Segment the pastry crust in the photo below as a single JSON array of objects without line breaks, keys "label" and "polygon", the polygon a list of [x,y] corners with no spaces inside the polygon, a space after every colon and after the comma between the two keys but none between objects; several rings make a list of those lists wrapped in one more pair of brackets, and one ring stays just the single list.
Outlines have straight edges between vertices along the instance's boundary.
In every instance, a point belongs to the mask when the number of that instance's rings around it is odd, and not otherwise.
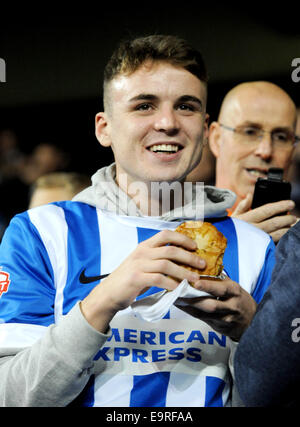
[{"label": "pastry crust", "polygon": [[184,267],[192,271],[197,272],[202,275],[218,276],[222,273],[223,267],[223,256],[226,248],[227,240],[223,234],[217,230],[215,226],[207,222],[197,221],[187,221],[178,226],[175,231],[186,235],[194,240],[197,244],[197,248],[194,252],[206,261],[206,269],[201,270],[185,265]]}]

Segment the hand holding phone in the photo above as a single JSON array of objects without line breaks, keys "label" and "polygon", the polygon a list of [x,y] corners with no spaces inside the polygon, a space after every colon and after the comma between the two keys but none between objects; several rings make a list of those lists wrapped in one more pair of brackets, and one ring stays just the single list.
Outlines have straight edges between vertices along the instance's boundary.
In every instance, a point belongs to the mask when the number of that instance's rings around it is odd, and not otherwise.
[{"label": "hand holding phone", "polygon": [[283,169],[277,168],[269,168],[268,175],[267,179],[262,178],[258,178],[255,187],[252,204],[251,208],[254,209],[265,204],[277,202],[283,200],[290,200],[291,194],[291,184],[288,182],[283,180]]},{"label": "hand holding phone", "polygon": [[294,209],[295,203],[290,199],[291,187],[290,183],[283,181],[283,170],[269,170],[268,179],[259,179],[256,186],[254,195],[249,193],[236,207],[231,216],[250,223],[266,232],[271,236],[276,244],[284,234],[296,223],[297,219],[295,216],[287,213]]}]

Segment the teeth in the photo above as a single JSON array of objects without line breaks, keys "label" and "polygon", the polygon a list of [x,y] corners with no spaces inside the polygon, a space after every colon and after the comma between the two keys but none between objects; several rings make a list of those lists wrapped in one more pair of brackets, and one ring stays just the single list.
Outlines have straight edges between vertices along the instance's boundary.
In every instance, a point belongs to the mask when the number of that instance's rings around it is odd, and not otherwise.
[{"label": "teeth", "polygon": [[248,172],[257,177],[264,177],[267,175],[263,172],[258,170],[252,169],[248,169]]},{"label": "teeth", "polygon": [[150,147],[150,151],[155,152],[161,151],[166,152],[178,152],[179,148],[177,145],[163,144],[159,145],[155,145]]}]

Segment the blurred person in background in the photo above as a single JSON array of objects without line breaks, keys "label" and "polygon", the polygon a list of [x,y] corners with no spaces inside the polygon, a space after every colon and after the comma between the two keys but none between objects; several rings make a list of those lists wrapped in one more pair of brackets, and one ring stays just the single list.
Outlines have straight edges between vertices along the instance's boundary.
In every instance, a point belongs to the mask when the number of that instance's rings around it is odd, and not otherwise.
[{"label": "blurred person in background", "polygon": [[[0,194],[1,198],[0,211],[0,237],[2,236],[8,224],[7,210],[12,208],[19,203],[22,205],[26,203],[26,197],[23,191],[24,187],[22,183],[19,179],[19,173],[25,161],[25,154],[21,151],[18,138],[14,130],[7,128],[0,130]],[[5,189],[13,188],[17,189],[18,199],[12,201],[13,207],[11,207],[10,196],[14,192],[6,192]]]},{"label": "blurred person in background", "polygon": [[20,177],[23,168],[26,161],[26,154],[21,150],[19,140],[13,129],[4,128],[0,132],[0,195],[1,199],[0,210],[0,240],[10,220],[16,213],[26,209],[28,202],[27,186]]},{"label": "blurred person in background", "polygon": [[73,172],[55,172],[40,176],[33,184],[31,187],[30,195],[29,208],[31,208],[57,201],[70,200],[78,193],[87,187],[91,185],[91,178],[85,175]]},{"label": "blurred person in background", "polygon": [[11,129],[4,129],[0,131],[0,182],[18,176],[23,166],[26,157],[20,148],[18,139],[16,133]]},{"label": "blurred person in background", "polygon": [[[31,154],[24,156],[18,164],[17,169],[14,162],[11,163],[11,167],[15,172],[3,179],[0,185],[0,196],[2,201],[0,209],[3,221],[3,225],[0,237],[2,240],[3,232],[14,215],[28,209],[29,195],[30,187],[38,177],[47,173],[64,170],[68,165],[68,156],[65,152],[55,145],[51,143],[39,143],[33,150]],[[9,170],[9,164],[7,161],[5,169]]]},{"label": "blurred person in background", "polygon": [[[268,233],[276,243],[296,221],[296,217],[292,215],[281,215],[294,209],[295,203],[291,200],[268,204],[251,210],[254,188],[258,177],[266,178],[270,167],[283,168],[285,179],[292,161],[292,156],[298,139],[295,132],[296,124],[296,106],[288,94],[275,84],[269,82],[259,81],[241,83],[228,92],[223,101],[219,114],[218,120],[211,123],[209,131],[209,140],[210,148],[216,159],[216,187],[233,190],[237,196],[236,202],[231,211],[232,216],[249,222]],[[192,180],[198,180],[196,175]]]},{"label": "blurred person in background", "polygon": [[32,153],[28,158],[22,170],[21,176],[24,182],[30,185],[39,177],[45,174],[50,173],[56,171],[60,171],[65,170],[68,164],[68,157],[64,151],[55,145],[51,143],[39,143],[34,149]]}]

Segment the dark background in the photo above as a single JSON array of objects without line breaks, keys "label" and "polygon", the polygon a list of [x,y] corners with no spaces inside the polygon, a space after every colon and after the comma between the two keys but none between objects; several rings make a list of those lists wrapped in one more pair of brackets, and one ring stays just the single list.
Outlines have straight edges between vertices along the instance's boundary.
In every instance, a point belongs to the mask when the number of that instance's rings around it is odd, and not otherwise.
[{"label": "dark background", "polygon": [[71,169],[91,174],[100,166],[110,163],[112,159],[111,150],[101,148],[94,135],[94,116],[102,107],[102,70],[111,52],[121,38],[152,33],[175,34],[186,38],[203,53],[210,76],[208,109],[211,119],[215,119],[222,99],[227,91],[240,82],[255,80],[268,80],[278,84],[290,94],[298,106],[300,106],[300,83],[294,83],[291,78],[293,58],[300,57],[300,10],[289,3],[265,3],[241,2],[240,6],[214,2],[207,4],[200,2],[183,1],[177,2],[143,2],[114,3],[110,2],[90,4],[83,2],[74,4],[60,3],[44,3],[32,6],[15,4],[8,10],[2,10],[0,21],[0,57],[6,61],[6,83],[0,83],[0,129],[8,127],[16,131],[23,152],[30,152],[34,146],[42,142],[50,142],[61,146],[70,154]]}]

